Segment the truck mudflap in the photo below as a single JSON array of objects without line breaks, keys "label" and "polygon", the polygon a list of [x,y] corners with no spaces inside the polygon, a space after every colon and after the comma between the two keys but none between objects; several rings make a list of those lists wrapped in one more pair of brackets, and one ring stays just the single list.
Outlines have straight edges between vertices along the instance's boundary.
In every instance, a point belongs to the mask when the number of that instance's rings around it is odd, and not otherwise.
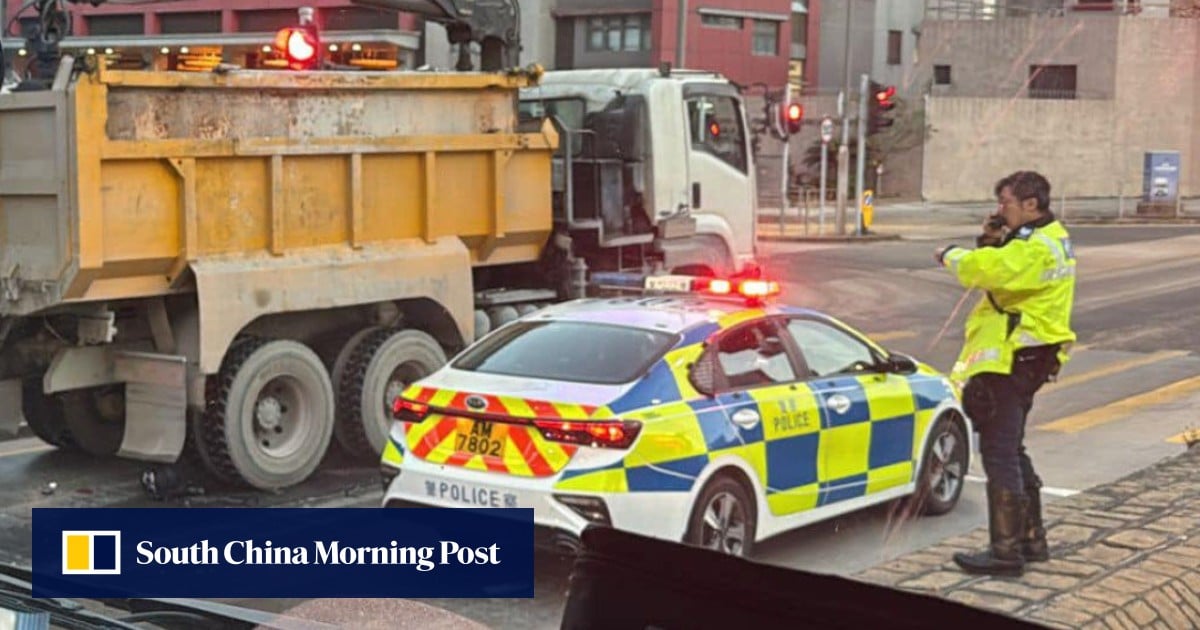
[{"label": "truck mudflap", "polygon": [[187,392],[186,388],[187,362],[186,357],[138,352],[117,352],[114,356],[113,375],[125,384],[125,430],[117,456],[139,460],[170,463],[177,460],[183,449],[187,430]]}]

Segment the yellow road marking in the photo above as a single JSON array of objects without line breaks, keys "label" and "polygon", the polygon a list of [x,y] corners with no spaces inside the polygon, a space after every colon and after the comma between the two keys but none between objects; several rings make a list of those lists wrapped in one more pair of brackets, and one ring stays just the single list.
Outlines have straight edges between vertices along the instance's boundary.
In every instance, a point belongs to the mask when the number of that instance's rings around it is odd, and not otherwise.
[{"label": "yellow road marking", "polygon": [[1045,424],[1035,427],[1040,431],[1051,431],[1063,433],[1075,433],[1124,418],[1145,406],[1168,403],[1192,392],[1200,390],[1200,376],[1194,376],[1157,389]]},{"label": "yellow road marking", "polygon": [[1042,391],[1047,392],[1087,382],[1095,379],[1125,371],[1138,367],[1164,361],[1173,358],[1187,355],[1188,351],[1163,351],[1140,356],[1108,364],[1101,368],[1060,379],[1045,386]]},{"label": "yellow road marking", "polygon": [[1165,440],[1166,442],[1170,443],[1187,445],[1189,443],[1200,442],[1200,429],[1195,428],[1191,428]]},{"label": "yellow road marking", "polygon": [[915,331],[907,330],[899,330],[897,331],[889,331],[878,333],[865,333],[867,337],[875,341],[888,341],[915,337],[919,334]]}]

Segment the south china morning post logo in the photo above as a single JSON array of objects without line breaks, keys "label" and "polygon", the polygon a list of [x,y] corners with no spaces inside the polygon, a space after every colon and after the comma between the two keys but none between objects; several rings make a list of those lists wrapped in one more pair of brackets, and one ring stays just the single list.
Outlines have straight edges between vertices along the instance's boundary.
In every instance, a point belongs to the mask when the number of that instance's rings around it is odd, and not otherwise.
[{"label": "south china morning post logo", "polygon": [[103,531],[88,531],[66,530],[62,532],[62,575],[121,575],[121,532],[109,530]]},{"label": "south china morning post logo", "polygon": [[533,598],[533,510],[473,509],[233,508],[147,509],[86,508],[34,508],[33,597],[318,597],[474,597]]}]

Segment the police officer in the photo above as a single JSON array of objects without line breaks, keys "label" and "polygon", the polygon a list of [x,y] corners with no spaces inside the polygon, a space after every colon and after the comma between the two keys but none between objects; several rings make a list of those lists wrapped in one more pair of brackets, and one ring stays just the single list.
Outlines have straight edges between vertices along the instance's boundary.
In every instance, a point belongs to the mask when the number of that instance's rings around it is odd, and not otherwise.
[{"label": "police officer", "polygon": [[964,287],[981,289],[986,293],[969,316],[965,326],[965,343],[950,376],[961,386],[964,409],[980,434],[980,448],[987,481],[990,547],[978,554],[956,553],[954,560],[965,572],[998,575],[1022,575],[1025,562],[1047,560],[1049,555],[1041,513],[1040,494],[1041,482],[1023,445],[1026,419],[1038,388],[1056,375],[1076,337],[1070,326],[1075,286],[1075,260],[1068,232],[1049,209],[1050,183],[1038,172],[1018,171],[1000,180],[994,188],[999,204],[998,213],[988,219],[974,249],[951,246],[940,249],[935,256],[940,264],[953,272]]}]

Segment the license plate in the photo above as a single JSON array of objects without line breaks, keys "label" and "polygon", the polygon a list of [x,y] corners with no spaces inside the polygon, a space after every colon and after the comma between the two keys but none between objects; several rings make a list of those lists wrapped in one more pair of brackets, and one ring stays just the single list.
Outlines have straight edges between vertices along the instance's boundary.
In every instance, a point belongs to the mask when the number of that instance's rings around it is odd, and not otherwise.
[{"label": "license plate", "polygon": [[691,290],[692,282],[692,278],[687,276],[676,276],[667,275],[663,276],[652,276],[647,278],[645,282],[645,289],[650,290],[670,291],[679,292],[687,292]]},{"label": "license plate", "polygon": [[465,427],[460,423],[455,440],[455,449],[460,452],[497,457],[501,457],[507,436],[508,427],[504,424],[484,421],[472,421]]},{"label": "license plate", "polygon": [[451,481],[439,480],[425,480],[424,485],[425,495],[429,497],[475,507],[496,508],[520,508],[520,501],[518,495],[514,492],[491,488],[480,487]]}]

